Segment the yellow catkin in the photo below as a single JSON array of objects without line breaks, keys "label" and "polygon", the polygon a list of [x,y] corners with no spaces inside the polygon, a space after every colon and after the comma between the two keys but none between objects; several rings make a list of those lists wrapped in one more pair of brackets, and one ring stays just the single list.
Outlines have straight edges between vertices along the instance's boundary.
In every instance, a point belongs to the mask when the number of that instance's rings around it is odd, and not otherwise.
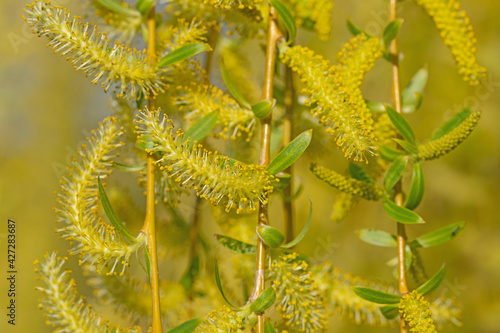
[{"label": "yellow catkin", "polygon": [[456,0],[417,0],[416,2],[425,9],[428,14],[434,21],[445,44],[450,50],[458,68],[460,75],[470,84],[474,86],[479,84],[481,79],[485,77],[486,71],[483,67],[478,64],[476,60],[476,39],[469,18],[463,10],[460,10],[460,3]]},{"label": "yellow catkin", "polygon": [[250,9],[255,8],[258,4],[262,3],[262,0],[204,0],[205,3],[216,7],[217,8],[226,9],[230,9],[235,7],[240,9],[244,9],[246,8]]},{"label": "yellow catkin", "polygon": [[426,301],[421,294],[414,290],[410,293],[402,296],[399,306],[399,310],[402,315],[409,326],[409,332],[414,333],[438,333],[432,319],[432,314],[429,306],[429,302]]},{"label": "yellow catkin", "polygon": [[204,321],[193,333],[236,333],[238,330],[243,328],[243,318],[239,316],[236,312],[232,311],[227,305],[218,310],[214,310],[210,313],[208,315]]},{"label": "yellow catkin", "polygon": [[86,305],[84,297],[80,296],[75,286],[75,282],[70,276],[71,271],[64,269],[65,259],[59,258],[55,252],[46,256],[44,261],[36,264],[36,271],[39,275],[38,279],[43,282],[43,286],[35,287],[46,296],[41,300],[40,307],[45,313],[47,324],[59,328],[53,332],[92,333],[105,333],[112,332],[116,333],[127,332],[141,333],[141,328],[125,329],[112,325],[108,324],[108,321],[93,311],[90,306]]},{"label": "yellow catkin", "polygon": [[454,149],[466,139],[472,132],[477,125],[480,118],[480,112],[475,111],[471,113],[462,123],[445,135],[435,140],[433,140],[419,146],[418,151],[417,158],[421,160],[430,160],[438,158],[448,153]]},{"label": "yellow catkin", "polygon": [[215,205],[224,202],[228,211],[234,207],[237,213],[244,211],[254,211],[260,202],[266,203],[268,196],[273,190],[272,182],[275,181],[273,176],[268,174],[264,167],[238,162],[221,155],[204,150],[200,144],[194,144],[191,148],[188,141],[182,142],[182,131],[173,134],[171,120],[165,116],[161,119],[158,111],[151,112],[146,110],[141,112],[137,121],[137,132],[140,138],[150,138],[154,146],[147,152],[159,152],[163,156],[157,161],[161,170],[184,186],[194,188],[197,195]]},{"label": "yellow catkin", "polygon": [[286,328],[292,332],[304,332],[311,333],[324,331],[327,320],[327,311],[323,300],[323,296],[306,262],[300,259],[298,253],[281,254],[278,259],[273,259],[266,279],[272,280],[271,284],[276,291],[277,299],[275,305],[281,316],[285,324]]},{"label": "yellow catkin", "polygon": [[344,153],[346,158],[351,158],[357,161],[366,161],[368,156],[375,155],[376,148],[373,132],[373,120],[369,114],[358,111],[358,106],[356,100],[352,98],[343,81],[342,77],[336,74],[326,60],[309,49],[301,46],[294,46],[283,51],[280,56],[282,61],[286,64],[296,73],[305,86],[304,92],[311,97],[307,104],[315,103],[316,107],[312,111],[313,115],[320,119],[320,123],[326,127],[326,131],[332,135],[334,140]]},{"label": "yellow catkin", "polygon": [[290,5],[293,9],[293,13],[298,26],[304,26],[317,32],[318,36],[321,40],[329,40],[332,28],[332,19],[334,4],[334,0],[289,0]]},{"label": "yellow catkin", "polygon": [[375,184],[369,183],[352,178],[346,177],[334,171],[313,163],[311,166],[311,171],[319,178],[340,191],[369,200],[378,200],[384,196],[384,190]]},{"label": "yellow catkin", "polygon": [[81,160],[72,160],[73,167],[69,168],[67,173],[61,180],[61,190],[58,195],[57,222],[64,223],[63,227],[56,229],[64,238],[75,243],[74,247],[70,250],[70,254],[79,254],[82,258],[81,263],[87,263],[100,272],[106,267],[105,272],[114,274],[117,267],[122,267],[122,273],[128,264],[129,257],[145,242],[145,238],[141,233],[137,238],[130,241],[125,240],[118,231],[110,225],[104,223],[97,214],[97,204],[99,200],[97,190],[97,177],[106,178],[110,172],[109,168],[112,164],[112,152],[124,144],[118,141],[124,130],[113,116],[105,120],[87,141],[78,152]]},{"label": "yellow catkin", "polygon": [[92,83],[96,84],[100,82],[105,92],[113,88],[118,97],[124,97],[135,98],[139,90],[146,97],[149,93],[156,94],[163,92],[166,85],[165,70],[158,69],[155,65],[148,62],[145,53],[130,49],[121,44],[110,45],[107,36],[97,31],[97,27],[91,27],[87,24],[83,24],[76,18],[72,17],[68,10],[58,6],[52,6],[49,0],[39,0],[27,6],[25,21],[32,27],[34,32],[41,36],[45,36],[50,40],[49,45],[62,56],[67,56],[67,60],[71,61],[77,71],[81,71],[88,76],[93,77]]}]

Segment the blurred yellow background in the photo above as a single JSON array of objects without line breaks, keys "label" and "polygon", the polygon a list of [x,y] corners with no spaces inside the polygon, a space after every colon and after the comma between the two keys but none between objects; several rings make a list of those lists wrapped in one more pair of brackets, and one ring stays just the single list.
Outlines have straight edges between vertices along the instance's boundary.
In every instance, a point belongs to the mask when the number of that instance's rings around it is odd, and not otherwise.
[{"label": "blurred yellow background", "polygon": [[[466,230],[451,243],[422,251],[429,273],[436,271],[443,262],[447,262],[447,276],[444,286],[449,296],[456,296],[464,305],[464,327],[455,329],[456,332],[500,332],[500,145],[500,115],[498,111],[500,84],[500,1],[464,0],[462,5],[470,17],[478,40],[478,62],[489,70],[487,84],[476,88],[469,87],[457,73],[452,59],[429,18],[411,0],[403,1],[401,15],[405,20],[400,35],[400,48],[405,56],[402,66],[402,82],[406,85],[414,72],[427,63],[430,74],[421,109],[407,118],[414,128],[417,137],[423,140],[431,135],[432,131],[466,104],[483,112],[480,125],[467,141],[455,151],[441,159],[424,164],[427,188],[423,203],[417,211],[429,222],[421,228],[409,228],[410,237],[456,221],[467,221]],[[66,165],[85,133],[96,127],[96,123],[112,112],[108,107],[108,96],[65,61],[46,47],[47,40],[33,36],[21,18],[24,0],[0,0],[0,182],[0,332],[51,332],[36,305],[40,294],[32,289],[36,283],[32,262],[55,248],[64,253],[69,246],[56,235],[53,211],[60,167]],[[315,205],[314,224],[301,247],[302,251],[320,261],[327,259],[345,270],[374,279],[391,280],[391,270],[383,264],[394,255],[390,250],[372,247],[359,241],[353,231],[365,227],[375,227],[390,231],[395,227],[384,215],[378,204],[362,202],[346,221],[334,225],[329,218],[335,191],[311,176],[305,163],[297,167],[305,184],[297,214],[301,223],[306,219],[308,207],[307,196],[311,197]],[[344,23],[347,17],[370,33],[380,34],[387,20],[386,1],[355,0],[351,1],[336,1],[333,35],[329,42],[321,42],[309,33],[300,32],[298,43],[309,46],[332,61],[341,44],[350,38]],[[18,307],[16,328],[6,325],[6,253],[5,236],[8,217],[17,222]],[[379,61],[373,71],[368,74],[363,85],[366,98],[386,102],[390,97],[389,64]],[[331,319],[330,332],[390,332],[396,329],[359,328]],[[76,14],[81,13],[77,0],[61,1]],[[346,163],[338,157],[339,172]],[[86,286],[79,286],[84,295]]]}]

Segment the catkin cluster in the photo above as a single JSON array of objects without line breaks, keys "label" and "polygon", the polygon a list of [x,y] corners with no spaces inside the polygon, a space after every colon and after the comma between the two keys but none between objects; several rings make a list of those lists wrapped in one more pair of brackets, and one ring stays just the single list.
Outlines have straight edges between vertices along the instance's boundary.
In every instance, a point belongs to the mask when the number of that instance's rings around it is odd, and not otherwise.
[{"label": "catkin cluster", "polygon": [[429,307],[429,303],[415,290],[410,293],[402,296],[401,301],[399,305],[399,309],[400,313],[402,313],[405,320],[408,324],[410,328],[410,332],[415,333],[433,333],[437,332],[436,328],[431,317],[432,313]]},{"label": "catkin cluster", "polygon": [[214,310],[208,315],[204,321],[194,332],[197,333],[236,333],[238,330],[243,328],[243,318],[239,316],[237,312],[231,310],[228,306],[224,306],[224,307],[218,310]]}]

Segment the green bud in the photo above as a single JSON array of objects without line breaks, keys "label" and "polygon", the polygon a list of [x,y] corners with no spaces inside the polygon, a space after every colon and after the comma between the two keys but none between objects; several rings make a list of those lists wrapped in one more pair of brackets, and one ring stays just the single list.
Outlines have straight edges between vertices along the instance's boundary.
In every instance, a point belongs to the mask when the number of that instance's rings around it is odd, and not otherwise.
[{"label": "green bud", "polygon": [[277,248],[281,245],[283,244],[285,238],[283,234],[277,229],[273,227],[265,225],[259,225],[257,228],[257,233],[261,240],[268,246],[272,248]]},{"label": "green bud", "polygon": [[266,288],[251,305],[250,308],[253,312],[258,313],[260,313],[264,311],[274,304],[274,303],[276,299],[276,294],[273,288],[274,287],[269,286],[271,287]]}]

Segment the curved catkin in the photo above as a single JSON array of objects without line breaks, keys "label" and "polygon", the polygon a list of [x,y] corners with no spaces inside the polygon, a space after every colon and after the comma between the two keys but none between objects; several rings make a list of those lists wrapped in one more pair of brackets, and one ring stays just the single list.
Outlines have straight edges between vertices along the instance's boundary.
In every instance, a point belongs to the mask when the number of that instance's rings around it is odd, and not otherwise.
[{"label": "curved catkin", "polygon": [[188,140],[183,143],[182,138],[183,134],[179,131],[174,134],[171,120],[165,116],[161,119],[158,111],[145,110],[140,113],[137,123],[137,132],[140,138],[150,138],[154,145],[148,152],[159,152],[163,156],[157,161],[161,170],[167,173],[183,186],[193,187],[197,195],[207,200],[214,205],[224,202],[228,212],[232,207],[236,207],[236,212],[253,211],[258,207],[259,202],[266,203],[268,199],[268,194],[273,191],[274,176],[268,174],[264,167],[242,163],[232,160],[225,156],[203,150],[201,145],[196,144],[190,147]]},{"label": "curved catkin", "polygon": [[75,282],[70,276],[71,271],[64,269],[65,259],[59,258],[55,252],[50,255],[46,255],[44,261],[40,263],[35,260],[36,270],[39,276],[38,279],[43,282],[44,286],[35,287],[46,296],[41,300],[40,307],[45,313],[48,324],[58,328],[53,332],[68,333],[86,333],[131,332],[140,333],[141,329],[137,327],[133,329],[122,329],[113,325],[109,325],[107,321],[93,311],[90,306],[86,305],[84,297],[80,296],[75,286]]},{"label": "curved catkin", "polygon": [[410,327],[409,332],[414,333],[438,333],[432,319],[432,314],[429,308],[429,302],[426,301],[421,294],[414,290],[410,293],[402,296],[399,306],[399,310]]},{"label": "curved catkin", "polygon": [[136,98],[136,92],[141,91],[146,97],[149,93],[156,94],[163,91],[166,84],[165,71],[157,68],[148,62],[145,53],[130,49],[120,44],[110,45],[106,36],[98,31],[97,27],[90,28],[88,24],[83,24],[76,18],[72,18],[68,10],[57,6],[52,6],[48,0],[38,0],[32,4],[27,6],[25,21],[32,27],[34,32],[40,36],[45,36],[50,40],[49,45],[62,56],[68,56],[67,60],[71,61],[77,71],[80,70],[88,76],[93,76],[92,84],[100,82],[105,92],[113,87],[118,97]]},{"label": "curved catkin", "polygon": [[243,137],[248,142],[251,140],[257,119],[252,110],[241,107],[236,100],[225,94],[215,86],[207,84],[199,86],[182,86],[178,87],[180,94],[176,97],[175,102],[179,107],[179,111],[183,112],[186,119],[190,121],[195,122],[211,112],[215,111],[219,112],[216,125],[220,130],[218,134],[225,139],[230,139],[234,140]]},{"label": "curved catkin", "polygon": [[122,266],[122,274],[128,263],[129,258],[146,241],[142,233],[128,243],[114,227],[105,223],[97,216],[98,202],[97,177],[105,178],[110,172],[107,168],[112,165],[111,153],[124,144],[118,141],[123,132],[123,128],[119,124],[117,118],[111,117],[101,123],[98,130],[93,132],[94,135],[78,152],[82,160],[74,160],[68,174],[62,177],[61,184],[61,191],[58,195],[59,208],[55,209],[57,216],[57,222],[66,226],[56,229],[64,238],[77,244],[70,250],[70,254],[79,254],[82,258],[81,263],[87,263],[100,272],[107,266],[106,272],[110,274],[114,273],[117,266]]},{"label": "curved catkin", "polygon": [[243,328],[243,318],[239,316],[237,312],[232,311],[228,306],[225,306],[220,309],[210,312],[204,321],[193,333],[235,333],[239,330]]},{"label": "curved catkin", "polygon": [[286,328],[293,332],[305,332],[309,333],[320,332],[324,332],[327,319],[327,312],[320,289],[315,281],[307,263],[299,258],[299,253],[282,254],[278,259],[273,259],[266,278],[272,281],[271,283],[277,294],[276,307],[284,321]]},{"label": "curved catkin", "polygon": [[310,169],[317,177],[330,185],[343,192],[359,197],[361,197],[367,200],[378,200],[382,198],[384,194],[383,190],[377,185],[344,176],[334,171],[318,165],[316,164],[312,164]]},{"label": "curved catkin", "polygon": [[313,115],[320,119],[320,123],[326,127],[326,131],[333,136],[334,140],[344,153],[346,158],[358,161],[366,161],[368,155],[375,155],[376,148],[372,126],[373,121],[368,113],[358,112],[358,106],[356,100],[352,98],[344,85],[342,78],[330,71],[330,66],[326,60],[309,49],[301,46],[295,46],[285,50],[280,54],[281,60],[297,73],[300,79],[305,85],[304,92],[312,98],[309,102],[317,105],[312,111]]},{"label": "curved catkin", "polygon": [[448,153],[454,149],[468,137],[477,125],[480,118],[480,112],[477,111],[472,113],[458,126],[438,139],[430,141],[418,147],[418,151],[417,158],[421,160],[430,160],[438,158]]},{"label": "curved catkin", "polygon": [[435,23],[444,42],[451,52],[460,73],[466,82],[474,86],[480,84],[480,79],[485,78],[486,70],[476,62],[476,39],[469,19],[464,11],[460,9],[460,3],[456,0],[415,0],[421,6],[422,6]]}]

